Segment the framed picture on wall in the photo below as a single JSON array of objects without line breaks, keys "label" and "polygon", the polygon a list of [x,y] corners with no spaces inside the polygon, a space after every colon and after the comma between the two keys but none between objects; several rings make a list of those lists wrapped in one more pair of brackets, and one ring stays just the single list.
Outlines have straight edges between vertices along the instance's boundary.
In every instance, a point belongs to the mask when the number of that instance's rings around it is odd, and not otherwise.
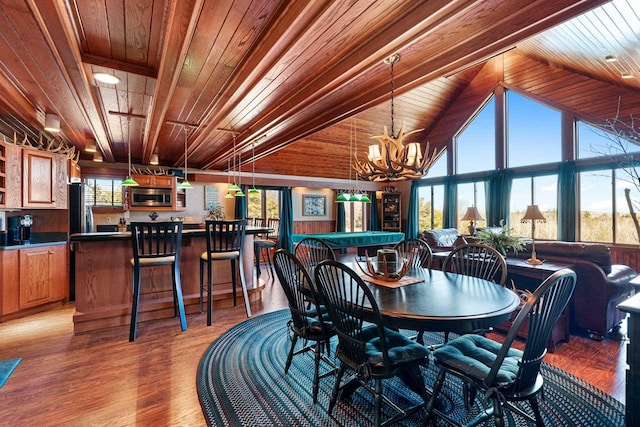
[{"label": "framed picture on wall", "polygon": [[326,216],[326,196],[322,195],[303,195],[303,216]]}]

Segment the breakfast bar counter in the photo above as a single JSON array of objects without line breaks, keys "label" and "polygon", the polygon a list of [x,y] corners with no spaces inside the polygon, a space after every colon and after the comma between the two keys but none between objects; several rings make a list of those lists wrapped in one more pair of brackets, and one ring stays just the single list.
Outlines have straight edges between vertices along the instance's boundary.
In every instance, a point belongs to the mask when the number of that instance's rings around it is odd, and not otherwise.
[{"label": "breakfast bar counter", "polygon": [[[129,324],[132,299],[131,259],[132,255],[130,232],[113,232],[109,233],[78,233],[70,236],[71,249],[75,267],[74,271],[76,310],[73,318],[75,334]],[[171,275],[170,269],[160,267],[143,269],[141,303],[139,310],[139,321],[174,317]],[[205,231],[201,229],[184,229],[180,258],[181,280],[186,314],[199,312],[199,260],[206,247]],[[267,232],[267,228],[247,226],[241,263],[250,301],[259,301],[264,284],[256,277],[254,269],[253,244],[254,235]],[[229,262],[215,262],[213,268],[213,293],[214,307],[232,306],[231,270]],[[237,286],[238,309],[244,310],[241,286]]]}]

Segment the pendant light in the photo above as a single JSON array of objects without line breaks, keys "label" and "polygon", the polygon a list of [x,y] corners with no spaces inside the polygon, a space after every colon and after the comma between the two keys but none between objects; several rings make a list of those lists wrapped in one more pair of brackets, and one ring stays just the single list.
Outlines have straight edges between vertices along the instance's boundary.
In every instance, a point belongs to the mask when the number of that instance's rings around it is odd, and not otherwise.
[{"label": "pendant light", "polygon": [[248,190],[248,194],[252,194],[260,192],[255,188],[255,140],[253,140],[252,147],[252,188]]},{"label": "pendant light", "polygon": [[188,180],[187,175],[187,149],[188,131],[186,127],[182,130],[184,130],[184,155],[185,159],[184,172],[184,178],[182,182],[178,185],[178,187],[184,189],[188,189],[193,188],[193,187]]},{"label": "pendant light", "polygon": [[[355,187],[359,201],[363,203],[371,203],[371,201],[367,194],[362,192],[359,187],[358,182],[359,177],[357,173],[355,173],[355,180],[356,184]],[[353,126],[353,130],[354,138],[353,136],[354,144],[354,158],[358,159],[357,158],[357,123],[354,117],[352,122]],[[351,166],[354,163],[350,162]]]},{"label": "pendant light", "polygon": [[228,191],[224,198],[229,199],[229,198],[233,198],[233,196],[230,191],[230,162],[228,158],[227,160],[228,178]]},{"label": "pendant light", "polygon": [[238,186],[239,190],[235,193],[235,197],[244,197],[245,195],[241,188],[242,183],[241,182],[241,152],[242,151],[238,150]]},{"label": "pendant light", "polygon": [[232,171],[233,177],[233,182],[228,188],[229,191],[233,191],[235,192],[240,190],[240,187],[236,184],[235,179],[235,164],[236,146],[235,131],[233,134],[233,155],[232,153],[233,159],[233,163],[232,167],[233,167]]},{"label": "pendant light", "polygon": [[131,136],[130,125],[130,118],[127,118],[127,123],[128,145],[128,173],[127,177],[123,180],[121,185],[126,187],[133,186],[138,186],[139,184],[132,178],[131,173],[131,139],[130,134]]}]

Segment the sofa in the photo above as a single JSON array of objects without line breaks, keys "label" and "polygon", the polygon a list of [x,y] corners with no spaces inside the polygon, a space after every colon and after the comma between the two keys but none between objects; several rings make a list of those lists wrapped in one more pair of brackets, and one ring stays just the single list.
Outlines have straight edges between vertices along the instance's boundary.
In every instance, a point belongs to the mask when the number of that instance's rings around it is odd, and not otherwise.
[{"label": "sofa", "polygon": [[[592,339],[600,340],[626,316],[618,309],[617,305],[629,297],[633,287],[629,282],[638,275],[630,266],[613,264],[609,247],[603,244],[574,242],[552,241],[536,242],[535,246],[537,258],[544,261],[571,264],[577,276],[576,286],[570,304],[570,317],[571,329],[574,333],[587,332]],[[531,258],[532,244],[527,244],[524,250],[516,254],[518,258]]]},{"label": "sofa", "polygon": [[446,228],[444,229],[425,230],[420,237],[428,243],[433,252],[444,251],[449,251],[455,246],[461,243],[466,243],[459,240],[463,239],[456,228]]}]

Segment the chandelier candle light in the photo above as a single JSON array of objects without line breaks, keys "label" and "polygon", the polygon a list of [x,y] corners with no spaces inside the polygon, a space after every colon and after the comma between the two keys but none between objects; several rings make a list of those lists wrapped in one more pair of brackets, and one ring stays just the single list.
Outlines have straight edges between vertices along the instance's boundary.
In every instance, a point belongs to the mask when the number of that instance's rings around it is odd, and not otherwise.
[{"label": "chandelier candle light", "polygon": [[535,241],[535,225],[536,221],[544,223],[546,219],[543,215],[539,209],[538,205],[528,205],[525,213],[521,221],[522,223],[526,223],[527,221],[531,221],[532,233],[532,251],[531,258],[527,259],[527,263],[534,265],[541,265],[544,261],[539,260],[536,258]]},{"label": "chandelier candle light", "polygon": [[394,129],[394,65],[399,62],[400,56],[396,54],[388,58],[384,62],[390,65],[391,71],[391,134],[384,125],[384,134],[371,137],[379,141],[379,145],[370,145],[367,159],[360,161],[356,158],[353,165],[359,177],[367,180],[379,182],[397,181],[420,178],[426,174],[429,168],[446,148],[439,150],[434,149],[429,156],[430,146],[429,142],[426,143],[426,156],[423,157],[420,143],[414,142],[406,144],[402,140],[408,136],[422,131],[424,129],[417,129],[405,133],[403,124],[396,136]]}]

